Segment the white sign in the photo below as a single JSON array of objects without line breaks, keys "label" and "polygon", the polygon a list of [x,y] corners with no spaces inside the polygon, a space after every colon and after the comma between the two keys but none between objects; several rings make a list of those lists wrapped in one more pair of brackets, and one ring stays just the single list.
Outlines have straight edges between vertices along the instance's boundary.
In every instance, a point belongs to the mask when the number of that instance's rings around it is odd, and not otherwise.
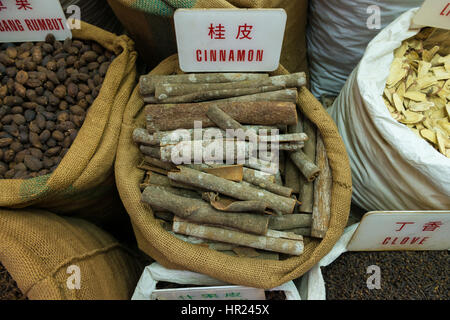
[{"label": "white sign", "polygon": [[445,29],[450,29],[450,1],[446,0],[426,0],[423,5],[414,18],[414,23],[418,25],[424,26],[428,26]]},{"label": "white sign", "polygon": [[369,212],[364,216],[347,247],[348,251],[377,251],[400,250],[445,250],[450,249],[450,211],[401,211],[397,212]]},{"label": "white sign", "polygon": [[60,4],[58,0],[0,0],[0,42],[16,42],[43,41],[48,33],[52,33],[57,40],[64,40],[72,37],[71,32],[66,23],[66,19]]},{"label": "white sign", "polygon": [[176,34],[180,67],[185,72],[214,72],[259,71],[273,71],[278,68],[287,16],[284,9],[177,9],[174,15],[175,28]]},{"label": "white sign", "polygon": [[158,289],[153,291],[151,295],[151,300],[265,300],[265,291],[262,289],[239,286],[217,286],[215,287],[197,287],[173,289]]}]

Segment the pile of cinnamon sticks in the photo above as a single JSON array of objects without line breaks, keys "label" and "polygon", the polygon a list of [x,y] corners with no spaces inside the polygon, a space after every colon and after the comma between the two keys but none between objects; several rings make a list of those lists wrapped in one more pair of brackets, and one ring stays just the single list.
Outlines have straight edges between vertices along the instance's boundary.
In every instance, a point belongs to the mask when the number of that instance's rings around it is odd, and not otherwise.
[{"label": "pile of cinnamon sticks", "polygon": [[139,146],[144,159],[138,168],[147,171],[141,185],[142,201],[152,207],[155,217],[164,221],[164,226],[177,237],[185,241],[237,256],[268,259],[280,259],[279,254],[292,255],[302,255],[304,247],[303,237],[323,238],[328,228],[331,199],[331,174],[323,142],[312,123],[302,116],[296,107],[297,89],[306,83],[304,73],[270,77],[266,74],[234,73],[210,73],[162,76],[146,75],[140,78],[140,93],[147,104],[145,108],[147,128],[135,128],[132,138]]}]

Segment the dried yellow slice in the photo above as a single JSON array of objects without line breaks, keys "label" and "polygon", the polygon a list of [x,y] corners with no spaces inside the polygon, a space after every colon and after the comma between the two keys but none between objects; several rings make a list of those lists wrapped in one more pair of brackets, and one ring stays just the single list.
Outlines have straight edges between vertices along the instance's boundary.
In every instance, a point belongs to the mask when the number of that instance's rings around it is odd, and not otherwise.
[{"label": "dried yellow slice", "polygon": [[432,102],[431,102],[425,101],[427,102],[411,102],[409,105],[409,110],[416,112],[423,112],[429,110],[430,108],[435,106],[436,105]]},{"label": "dried yellow slice", "polygon": [[434,85],[438,83],[438,79],[435,76],[431,75],[427,75],[425,76],[416,80],[416,84],[412,86],[411,90],[417,89],[420,90],[424,88],[426,88],[432,85]]},{"label": "dried yellow slice", "polygon": [[429,62],[423,61],[419,61],[418,66],[418,73],[417,77],[420,78],[421,78],[425,77],[432,66],[433,65]]},{"label": "dried yellow slice", "polygon": [[430,86],[421,90],[420,91],[425,94],[429,96],[432,96],[437,94],[441,91],[441,87],[440,87],[437,85],[434,85]]},{"label": "dried yellow slice", "polygon": [[414,101],[421,102],[426,102],[427,100],[426,94],[416,91],[409,91],[405,93],[404,97],[405,97]]},{"label": "dried yellow slice", "polygon": [[400,123],[407,124],[414,124],[422,122],[425,118],[422,114],[409,111],[406,110],[403,112],[404,118],[398,121],[402,122]]},{"label": "dried yellow slice", "polygon": [[400,98],[397,93],[392,94],[394,105],[397,111],[400,113],[404,112],[405,110],[403,103],[403,102]]},{"label": "dried yellow slice", "polygon": [[390,102],[388,103],[393,104],[392,93],[386,88],[385,87],[384,92],[385,98]]},{"label": "dried yellow slice", "polygon": [[446,143],[444,136],[439,132],[437,132],[436,135],[437,139],[437,143],[439,150],[442,154],[446,154]]},{"label": "dried yellow slice", "polygon": [[420,130],[420,135],[428,141],[434,144],[437,144],[437,140],[436,133],[431,130],[427,129],[422,129],[424,130]]},{"label": "dried yellow slice", "polygon": [[432,69],[433,73],[434,73],[437,80],[446,80],[450,79],[450,72],[447,72],[444,67],[437,67]]},{"label": "dried yellow slice", "polygon": [[408,45],[405,41],[401,46],[394,51],[394,57],[397,58],[403,58],[405,55],[408,49]]},{"label": "dried yellow slice", "polygon": [[447,113],[447,116],[450,120],[450,104],[446,104],[445,107],[445,109]]},{"label": "dried yellow slice", "polygon": [[436,53],[439,51],[440,47],[438,46],[434,46],[432,49],[428,50],[424,49],[422,55],[423,60],[425,60],[427,62],[431,62]]},{"label": "dried yellow slice", "polygon": [[406,83],[406,88],[407,90],[414,84],[417,79],[417,77],[415,73],[416,72],[410,72],[407,78]]},{"label": "dried yellow slice", "polygon": [[401,82],[398,86],[396,92],[399,97],[399,98],[403,100],[406,90],[406,86],[405,82]]},{"label": "dried yellow slice", "polygon": [[408,70],[403,69],[403,63],[401,58],[395,58],[391,66],[390,72],[389,76],[387,80],[387,85],[388,87],[392,87],[396,85],[401,80],[406,77],[407,71]]},{"label": "dried yellow slice", "polygon": [[444,63],[440,62],[440,60],[442,57],[438,54],[436,54],[431,61],[432,66],[435,67],[433,66],[438,66],[443,64]]},{"label": "dried yellow slice", "polygon": [[397,111],[386,98],[383,97],[383,100],[386,106],[391,114]]}]

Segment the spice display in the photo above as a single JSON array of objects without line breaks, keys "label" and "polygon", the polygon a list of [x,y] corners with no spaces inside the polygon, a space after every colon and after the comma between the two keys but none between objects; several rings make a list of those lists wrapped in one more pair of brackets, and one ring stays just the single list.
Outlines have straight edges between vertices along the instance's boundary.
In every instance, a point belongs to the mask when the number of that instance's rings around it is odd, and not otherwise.
[{"label": "spice display", "polygon": [[[325,282],[327,300],[444,300],[448,300],[450,296],[448,288],[450,281],[448,273],[449,257],[448,251],[388,251],[386,252],[347,252],[343,254],[329,266],[321,268]],[[380,284],[379,289],[369,289],[366,282],[370,276],[367,272],[367,268],[374,265],[380,268]]]},{"label": "spice display", "polygon": [[[145,102],[146,128],[134,128],[133,141],[138,145],[144,161],[138,167],[146,172],[141,188],[142,192],[141,200],[151,206],[155,217],[163,221],[161,226],[181,240],[210,248],[234,256],[264,259],[279,259],[284,256],[301,255],[304,249],[304,237],[315,237],[322,238],[328,227],[329,211],[331,200],[329,196],[314,202],[314,192],[307,195],[310,212],[305,213],[299,210],[303,200],[301,194],[302,180],[292,181],[296,188],[291,188],[285,183],[288,179],[284,166],[277,166],[287,158],[292,160],[295,174],[311,186],[311,192],[316,187],[317,198],[331,191],[331,176],[322,140],[316,138],[315,129],[311,123],[307,123],[312,140],[302,129],[305,122],[296,106],[297,88],[305,85],[304,73],[270,77],[266,74],[235,74],[217,73],[162,76],[145,75],[140,78],[140,92]],[[315,145],[309,146],[307,155],[303,150],[307,143]],[[267,99],[268,96],[277,97],[287,97],[287,99]],[[266,157],[257,157],[264,151]],[[316,148],[321,151],[316,158]]]},{"label": "spice display", "polygon": [[0,72],[1,76],[0,91],[0,179],[26,179],[48,174],[54,171],[74,141],[85,119],[87,111],[99,93],[108,68],[115,55],[95,42],[67,39],[63,42],[55,40],[54,36],[49,34],[44,42],[15,44],[4,44],[0,53]]},{"label": "spice display", "polygon": [[404,41],[400,47],[394,52],[394,57],[383,98],[393,118],[406,125],[416,134],[431,144],[437,151],[450,158],[450,55],[443,56],[439,55],[440,47],[425,48],[424,43],[433,28],[425,28],[416,36]]}]

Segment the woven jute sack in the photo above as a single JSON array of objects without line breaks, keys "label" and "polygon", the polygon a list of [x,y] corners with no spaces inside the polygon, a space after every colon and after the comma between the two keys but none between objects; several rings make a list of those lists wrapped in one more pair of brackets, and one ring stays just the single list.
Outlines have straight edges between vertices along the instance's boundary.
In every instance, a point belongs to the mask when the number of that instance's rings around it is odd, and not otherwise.
[{"label": "woven jute sack", "polygon": [[89,300],[118,299],[123,300],[131,298],[142,270],[140,263],[133,252],[124,247],[111,236],[91,223],[78,218],[62,217],[46,211],[35,209],[0,209],[0,260],[25,296],[33,300]]},{"label": "woven jute sack", "polygon": [[284,8],[287,14],[286,30],[283,43],[283,49],[281,55],[281,62],[290,72],[307,71],[306,27],[307,23],[308,0],[189,0],[108,0],[109,5],[135,41],[137,49],[143,58],[150,67],[154,67],[162,60],[168,56],[177,52],[175,33],[173,25],[173,15],[175,10],[180,8]]},{"label": "woven jute sack", "polygon": [[[304,253],[298,257],[293,257],[283,261],[272,261],[247,258],[232,257],[213,250],[184,242],[178,239],[163,229],[154,217],[152,211],[141,202],[141,192],[139,186],[144,176],[144,171],[137,168],[142,159],[137,146],[133,143],[132,136],[133,130],[138,127],[145,127],[144,103],[136,87],[125,112],[115,165],[116,179],[120,195],[130,217],[140,249],[166,267],[172,269],[182,269],[201,273],[226,282],[235,284],[268,289],[273,288],[291,280],[299,277],[306,272],[330,251],[341,235],[346,225],[350,208],[351,196],[351,175],[349,162],[344,145],[333,121],[322,106],[306,88],[302,88],[298,102],[303,112],[318,128],[324,139],[333,176],[331,214],[329,229],[322,241],[313,240],[305,243]],[[164,75],[177,73],[179,69],[177,55],[168,58],[155,68],[151,73]],[[273,75],[288,72],[281,66]]]},{"label": "woven jute sack", "polygon": [[71,147],[54,172],[47,175],[27,180],[13,179],[0,180],[0,207],[21,208],[31,206],[47,209],[53,212],[69,214],[80,212],[87,217],[93,214],[100,216],[107,215],[111,208],[120,207],[120,199],[116,190],[114,179],[113,166],[124,111],[136,81],[135,61],[137,54],[133,48],[133,41],[124,35],[118,36],[83,22],[80,29],[73,31],[73,39],[93,40],[117,55],[109,67],[99,94],[90,107],[83,125]]}]

